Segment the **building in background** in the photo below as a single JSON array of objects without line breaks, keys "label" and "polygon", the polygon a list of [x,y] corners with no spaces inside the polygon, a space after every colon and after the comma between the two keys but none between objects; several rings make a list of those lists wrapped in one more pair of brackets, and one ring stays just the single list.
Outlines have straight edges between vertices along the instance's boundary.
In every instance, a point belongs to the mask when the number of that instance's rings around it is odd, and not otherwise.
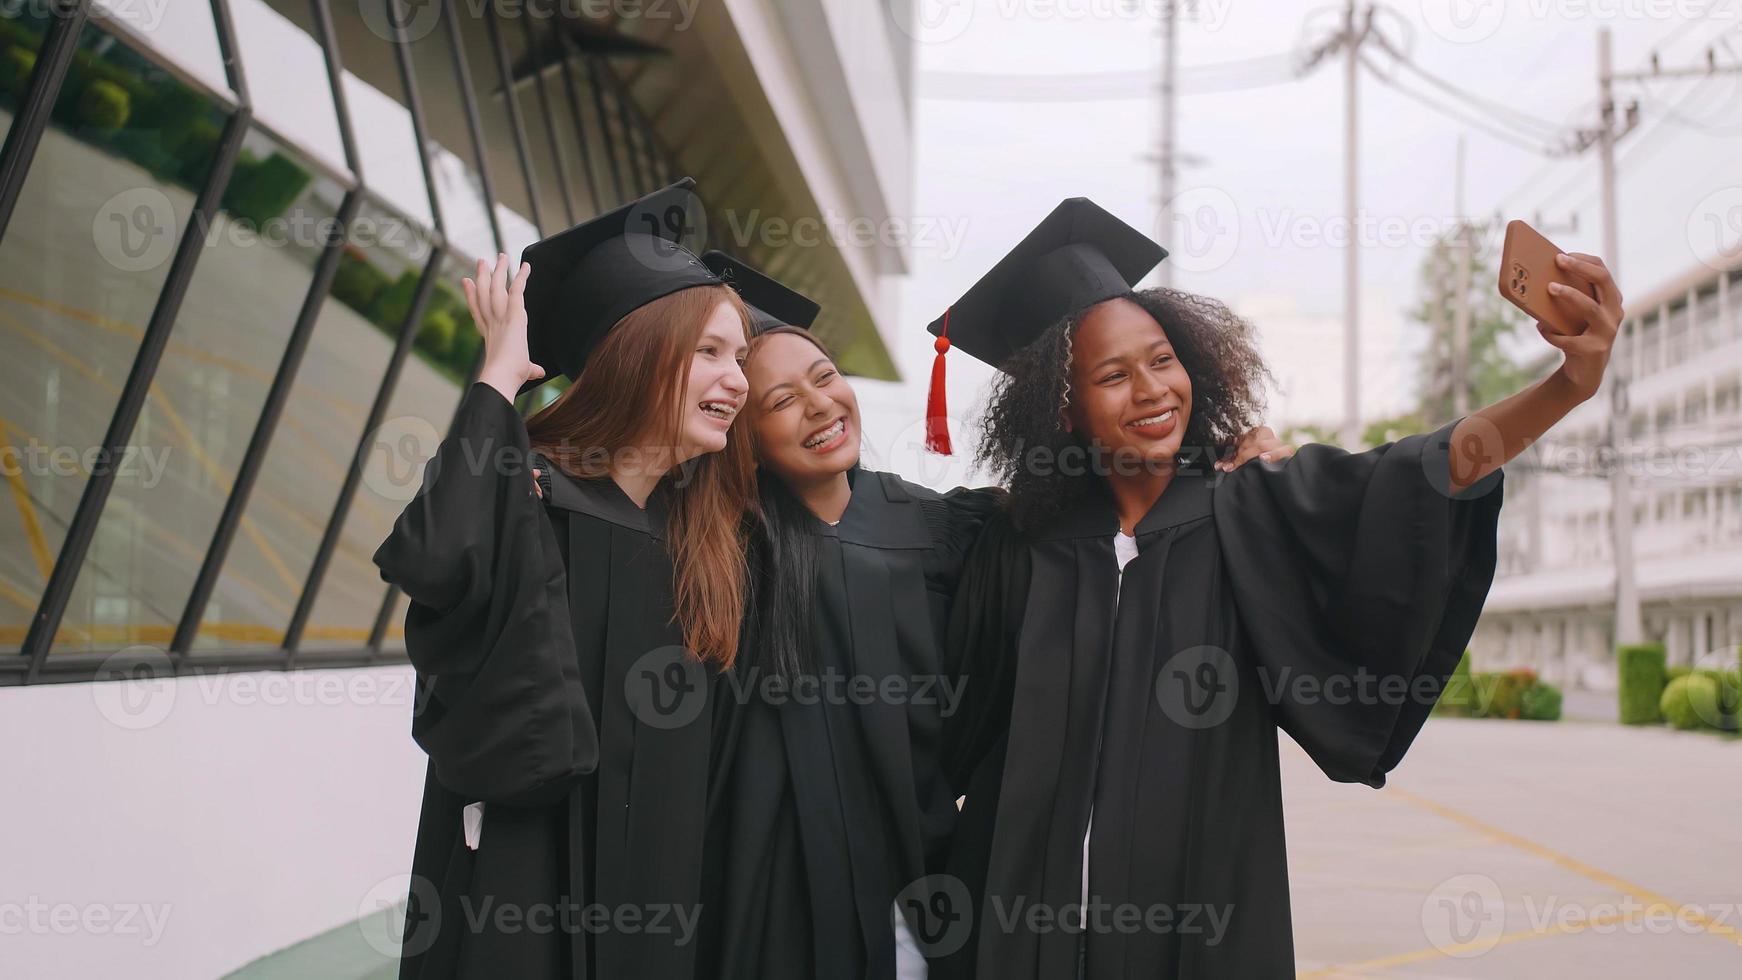
[{"label": "building in background", "polygon": [[[1632,488],[1635,576],[1646,640],[1664,643],[1670,663],[1732,666],[1742,637],[1742,254],[1727,262],[1701,266],[1627,303],[1628,316],[1612,358],[1631,375],[1626,445]],[[1608,481],[1600,476],[1597,449],[1610,417],[1607,389],[1569,414],[1521,466],[1508,466],[1507,502],[1502,512],[1500,567],[1471,649],[1482,670],[1527,665],[1556,681],[1600,687],[1613,683],[1613,511]]]},{"label": "building in background", "polygon": [[379,688],[403,682],[403,598],[388,591],[369,558],[418,483],[476,367],[481,349],[458,284],[479,259],[507,253],[683,175],[695,176],[708,206],[706,244],[733,252],[822,302],[818,328],[853,374],[894,379],[886,343],[905,246],[875,231],[912,210],[912,59],[907,6],[854,0],[681,0],[492,4],[491,0],[73,0],[57,20],[48,4],[7,5],[0,22],[0,430],[0,697],[11,748],[1,774],[20,807],[0,819],[8,857],[0,906],[38,900],[92,910],[128,903],[165,910],[165,928],[152,940],[82,926],[69,936],[48,925],[7,939],[8,974],[210,976],[361,917],[404,889],[423,762],[409,740],[410,700]]}]

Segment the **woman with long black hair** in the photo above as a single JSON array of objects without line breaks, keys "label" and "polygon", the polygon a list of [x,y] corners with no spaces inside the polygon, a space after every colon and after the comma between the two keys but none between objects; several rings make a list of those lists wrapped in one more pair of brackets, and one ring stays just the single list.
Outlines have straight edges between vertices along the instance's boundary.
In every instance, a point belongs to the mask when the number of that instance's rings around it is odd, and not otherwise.
[{"label": "woman with long black hair", "polygon": [[1493,575],[1503,465],[1599,388],[1621,315],[1621,295],[1599,258],[1564,255],[1561,267],[1592,290],[1553,293],[1585,328],[1576,336],[1538,329],[1566,358],[1550,377],[1440,429],[1358,453],[1309,444],[1288,460],[1218,474],[1205,448],[1249,423],[1261,402],[1266,374],[1251,325],[1214,300],[1170,289],[1132,290],[1166,251],[1084,198],[1066,201],[931,327],[956,346],[1000,368],[979,457],[1010,485],[1010,510],[989,521],[961,574],[947,645],[965,659],[969,699],[947,728],[945,769],[967,798],[949,860],[970,898],[950,975],[1011,979],[1294,976],[1276,731],[1285,730],[1332,779],[1381,786],[1424,722],[1470,638]]},{"label": "woman with long black hair", "polygon": [[[732,424],[748,392],[741,365],[748,343],[749,314],[737,295],[663,231],[687,227],[694,199],[687,181],[538,242],[512,277],[506,255],[462,284],[486,349],[481,377],[464,395],[454,430],[427,466],[423,486],[374,556],[383,576],[409,596],[405,643],[420,686],[412,736],[430,757],[413,863],[400,978],[689,978],[697,968],[703,837],[713,746],[707,694],[738,655],[745,580],[743,514],[754,492],[752,456]],[[524,422],[512,407],[515,395],[545,377],[549,364],[575,382],[546,409]],[[674,724],[672,705],[703,717]],[[527,475],[536,450],[542,495]]]},{"label": "woman with long black hair", "polygon": [[[718,860],[719,899],[708,919],[709,957],[727,980],[913,980],[927,976],[929,873],[940,870],[957,812],[957,794],[940,767],[941,732],[965,695],[956,660],[941,640],[963,557],[1003,495],[999,489],[936,491],[862,465],[858,398],[823,341],[802,327],[812,315],[786,289],[738,263],[716,267],[743,292],[759,325],[745,369],[750,388],[745,414],[757,461],[760,516],[752,541],[752,595],[743,653],[722,685],[736,714],[709,823],[709,864]],[[1228,457],[1241,462],[1262,452],[1287,453],[1267,428],[1250,432]]]}]

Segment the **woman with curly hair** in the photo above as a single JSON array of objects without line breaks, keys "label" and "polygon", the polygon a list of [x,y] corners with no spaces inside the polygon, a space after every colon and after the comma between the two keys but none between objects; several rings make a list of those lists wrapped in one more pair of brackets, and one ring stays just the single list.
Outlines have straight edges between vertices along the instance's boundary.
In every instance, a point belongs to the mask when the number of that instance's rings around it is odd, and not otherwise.
[{"label": "woman with curly hair", "polygon": [[1599,258],[1567,255],[1561,267],[1592,285],[1595,298],[1568,290],[1555,294],[1586,328],[1576,336],[1538,330],[1567,356],[1558,371],[1520,393],[1439,429],[1359,453],[1309,444],[1287,459],[1220,473],[1209,447],[1252,423],[1268,377],[1249,324],[1216,301],[1169,289],[1132,290],[1166,251],[1084,198],[1066,201],[934,325],[941,357],[952,343],[999,368],[978,457],[1010,486],[1010,508],[989,520],[961,575],[947,643],[970,680],[966,702],[945,732],[945,768],[966,800],[940,896],[953,887],[968,907],[939,900],[935,936],[953,975],[1016,979],[1294,976],[1277,734],[1285,730],[1332,779],[1380,787],[1425,721],[1472,633],[1494,573],[1502,465],[1598,389],[1621,316],[1619,292]]},{"label": "woman with curly hair", "polygon": [[[720,980],[924,980],[929,968],[917,932],[926,875],[939,867],[958,810],[940,763],[940,734],[961,689],[944,643],[950,604],[966,553],[1004,493],[994,487],[938,492],[871,467],[862,457],[862,425],[857,395],[823,340],[807,329],[818,306],[745,264],[718,252],[702,260],[741,292],[757,330],[744,368],[749,386],[744,418],[758,465],[758,515],[749,544],[752,589],[739,658],[721,688],[731,700],[718,736],[706,852],[715,889],[704,901],[701,958]],[[1232,456],[1288,452],[1267,428],[1244,434]]]}]

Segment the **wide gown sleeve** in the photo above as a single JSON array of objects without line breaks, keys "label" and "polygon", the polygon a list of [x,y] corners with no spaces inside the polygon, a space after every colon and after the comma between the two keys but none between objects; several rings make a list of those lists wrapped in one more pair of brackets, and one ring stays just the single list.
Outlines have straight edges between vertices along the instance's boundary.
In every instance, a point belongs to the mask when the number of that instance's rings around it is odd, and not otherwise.
[{"label": "wide gown sleeve", "polygon": [[1496,526],[1503,495],[1503,474],[1498,472],[1455,495],[1448,490],[1448,452],[1454,424],[1354,454],[1330,446],[1306,445],[1282,464],[1250,464],[1227,476],[1215,495],[1214,518],[1228,579],[1265,696],[1273,705],[1278,722],[1334,780],[1381,786],[1429,715],[1476,627],[1496,566]]},{"label": "wide gown sleeve", "polygon": [[933,500],[921,501],[934,546],[924,562],[928,589],[945,597],[953,596],[967,557],[989,518],[1002,511],[1009,494],[1000,487],[969,488],[958,487]]},{"label": "wide gown sleeve", "polygon": [[400,587],[411,600],[405,623],[407,653],[418,675],[418,697],[412,725],[413,740],[429,754],[436,778],[451,791],[473,800],[532,806],[561,799],[597,762],[598,740],[580,676],[567,599],[567,578],[549,516],[531,487],[527,429],[509,401],[488,385],[478,381],[466,392],[455,426],[425,470],[423,484],[373,558],[384,580]]},{"label": "wide gown sleeve", "polygon": [[946,722],[942,752],[945,774],[959,793],[965,793],[982,763],[1008,732],[1016,672],[1016,645],[1030,573],[1029,552],[1006,512],[992,513],[968,550],[956,582],[945,639],[944,669],[961,683],[962,698],[955,712]]}]

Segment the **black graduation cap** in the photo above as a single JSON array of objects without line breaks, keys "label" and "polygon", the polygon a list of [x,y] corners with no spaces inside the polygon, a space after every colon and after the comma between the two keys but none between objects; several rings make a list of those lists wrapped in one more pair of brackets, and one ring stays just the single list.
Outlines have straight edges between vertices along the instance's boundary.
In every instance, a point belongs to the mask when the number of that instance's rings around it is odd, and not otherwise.
[{"label": "black graduation cap", "polygon": [[1040,337],[1049,327],[1102,301],[1124,295],[1168,254],[1166,249],[1087,198],[1066,198],[1002,259],[926,329],[938,337],[927,411],[927,448],[942,454],[950,454],[944,402],[944,353],[954,346],[990,365],[1001,368],[1012,355]]},{"label": "black graduation cap", "polygon": [[711,250],[701,257],[703,263],[722,281],[737,290],[752,314],[752,334],[759,334],[773,326],[784,324],[809,329],[820,311],[820,305],[745,263],[719,250]]},{"label": "black graduation cap", "polygon": [[680,240],[701,221],[702,203],[694,192],[695,181],[687,177],[674,184],[527,246],[522,258],[532,266],[524,291],[530,360],[546,368],[547,378],[530,380],[520,388],[522,394],[549,379],[552,369],[573,380],[578,378],[590,354],[618,321],[637,308],[681,289],[723,284]]}]

